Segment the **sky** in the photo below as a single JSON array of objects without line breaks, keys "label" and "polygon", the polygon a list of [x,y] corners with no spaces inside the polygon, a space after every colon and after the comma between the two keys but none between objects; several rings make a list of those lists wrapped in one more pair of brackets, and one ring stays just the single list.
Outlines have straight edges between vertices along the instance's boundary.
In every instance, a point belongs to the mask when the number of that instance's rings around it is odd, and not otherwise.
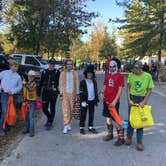
[{"label": "sky", "polygon": [[[112,31],[113,26],[117,27],[118,25],[112,23],[108,23],[109,19],[123,18],[123,14],[124,10],[122,7],[117,6],[115,0],[97,0],[93,2],[91,1],[89,1],[88,4],[87,11],[94,12],[96,12],[100,14],[100,16],[95,19],[92,20],[93,24],[94,23],[98,20],[103,20],[105,26],[106,25],[108,28],[109,33],[113,32]],[[88,34],[83,36],[83,41],[86,41],[88,37]],[[89,34],[91,30],[91,28],[90,27],[88,30]]]}]

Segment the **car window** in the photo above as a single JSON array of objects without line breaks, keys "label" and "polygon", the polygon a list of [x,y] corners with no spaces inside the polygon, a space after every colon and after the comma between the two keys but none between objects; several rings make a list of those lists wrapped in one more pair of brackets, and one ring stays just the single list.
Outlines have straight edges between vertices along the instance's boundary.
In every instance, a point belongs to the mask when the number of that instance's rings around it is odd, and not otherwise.
[{"label": "car window", "polygon": [[6,62],[1,56],[0,59],[0,64],[6,64]]},{"label": "car window", "polygon": [[16,55],[14,55],[13,58],[20,64],[21,64],[22,56]]},{"label": "car window", "polygon": [[40,66],[39,62],[33,57],[26,57],[25,60],[25,64],[35,65],[36,66]]}]

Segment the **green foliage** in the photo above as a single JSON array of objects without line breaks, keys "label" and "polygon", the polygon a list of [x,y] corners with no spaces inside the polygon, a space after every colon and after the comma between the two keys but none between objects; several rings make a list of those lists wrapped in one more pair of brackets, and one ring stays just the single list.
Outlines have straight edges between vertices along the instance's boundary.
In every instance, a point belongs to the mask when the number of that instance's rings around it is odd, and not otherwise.
[{"label": "green foliage", "polygon": [[83,11],[86,6],[86,0],[75,1],[65,0],[23,0],[22,1],[18,0],[13,0],[13,2],[10,6],[10,8],[6,16],[7,21],[11,28],[11,37],[12,35],[11,41],[14,39],[16,42],[16,46],[18,51],[23,50],[27,52],[37,54],[40,52],[50,52],[52,55],[59,50],[68,51],[71,43],[71,39],[77,38],[77,36],[83,32],[80,27],[89,25],[92,18],[97,16],[93,13]]},{"label": "green foliage", "polygon": [[124,4],[119,4],[126,8],[125,13],[125,19],[121,20],[116,20],[116,22],[120,22],[125,24],[119,28],[124,29],[125,29],[127,33],[127,34],[123,36],[125,37],[124,44],[124,48],[130,57],[138,57],[138,56],[142,57],[146,55],[149,55],[158,53],[159,61],[160,59],[162,54],[162,50],[164,50],[166,46],[165,44],[166,42],[166,11],[165,9],[166,5],[166,1],[164,0],[134,0]]}]

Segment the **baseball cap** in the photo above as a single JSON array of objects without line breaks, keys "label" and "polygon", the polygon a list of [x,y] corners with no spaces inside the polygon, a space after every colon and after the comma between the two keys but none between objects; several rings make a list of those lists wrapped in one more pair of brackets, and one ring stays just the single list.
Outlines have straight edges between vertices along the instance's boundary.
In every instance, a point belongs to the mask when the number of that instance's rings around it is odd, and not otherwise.
[{"label": "baseball cap", "polygon": [[51,59],[47,62],[50,64],[56,64],[56,60],[52,58],[53,59]]},{"label": "baseball cap", "polygon": [[143,65],[141,61],[137,61],[134,63],[134,67],[137,68],[143,68]]}]

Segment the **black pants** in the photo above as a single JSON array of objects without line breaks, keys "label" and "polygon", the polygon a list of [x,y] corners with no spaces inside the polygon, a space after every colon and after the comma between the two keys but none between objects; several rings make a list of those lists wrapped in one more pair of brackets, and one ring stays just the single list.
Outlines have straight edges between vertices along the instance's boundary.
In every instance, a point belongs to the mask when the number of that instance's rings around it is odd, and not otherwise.
[{"label": "black pants", "polygon": [[94,116],[95,106],[95,102],[93,101],[89,101],[87,102],[88,106],[86,107],[81,107],[81,112],[80,123],[80,127],[84,127],[85,125],[86,118],[87,112],[88,109],[89,111],[89,120],[88,125],[89,127],[93,127]]},{"label": "black pants", "polygon": [[[58,94],[56,92],[52,91],[48,91],[44,90],[42,96],[43,107],[43,111],[47,118],[48,122],[52,123],[54,119],[55,115],[55,110],[56,102]],[[48,109],[49,105],[50,107],[50,112]]]}]

